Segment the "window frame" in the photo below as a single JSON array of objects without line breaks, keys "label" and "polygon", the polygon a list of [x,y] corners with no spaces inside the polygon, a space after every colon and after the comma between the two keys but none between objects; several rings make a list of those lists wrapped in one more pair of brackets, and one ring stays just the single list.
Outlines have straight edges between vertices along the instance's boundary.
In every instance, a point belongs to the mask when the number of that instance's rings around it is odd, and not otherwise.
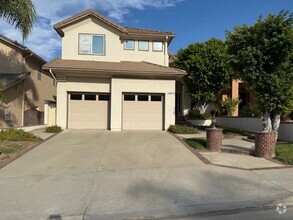
[{"label": "window frame", "polygon": [[[79,33],[78,36],[78,54],[81,55],[92,55],[101,56],[105,56],[106,52],[106,38],[105,34],[97,34],[83,33]],[[80,50],[80,39],[81,35],[86,35],[90,36],[90,53],[82,53]],[[93,37],[95,36],[100,36],[98,37],[102,36],[103,38],[103,53],[93,53]]]},{"label": "window frame", "polygon": [[[133,39],[125,39],[123,45],[124,43],[124,50],[135,50],[135,40]],[[126,41],[133,41],[133,48],[126,48]]]},{"label": "window frame", "polygon": [[[161,41],[153,41],[152,44],[152,48],[153,52],[163,52],[164,50],[164,43]],[[155,44],[156,43],[161,43],[162,45],[162,49],[160,50],[155,50],[154,46]]]},{"label": "window frame", "polygon": [[[138,50],[141,51],[149,51],[149,41],[147,40],[139,40],[138,43]],[[140,43],[142,42],[147,42],[148,48],[147,46],[147,50],[141,49],[140,48]]]}]

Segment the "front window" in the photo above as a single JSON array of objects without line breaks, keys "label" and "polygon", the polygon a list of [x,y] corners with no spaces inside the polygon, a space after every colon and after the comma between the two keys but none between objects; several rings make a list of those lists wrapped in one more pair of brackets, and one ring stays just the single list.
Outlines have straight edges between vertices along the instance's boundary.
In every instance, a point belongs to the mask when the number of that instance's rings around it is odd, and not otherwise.
[{"label": "front window", "polygon": [[82,34],[81,34],[79,36],[79,53],[82,54],[87,54],[104,55],[105,53],[105,36],[103,35]]},{"label": "front window", "polygon": [[138,44],[138,49],[144,51],[148,51],[149,49],[149,42],[147,41],[139,41]]},{"label": "front window", "polygon": [[163,51],[163,42],[153,42],[153,51]]},{"label": "front window", "polygon": [[124,45],[124,49],[127,50],[134,50],[134,46],[135,42],[134,40],[125,40]]}]

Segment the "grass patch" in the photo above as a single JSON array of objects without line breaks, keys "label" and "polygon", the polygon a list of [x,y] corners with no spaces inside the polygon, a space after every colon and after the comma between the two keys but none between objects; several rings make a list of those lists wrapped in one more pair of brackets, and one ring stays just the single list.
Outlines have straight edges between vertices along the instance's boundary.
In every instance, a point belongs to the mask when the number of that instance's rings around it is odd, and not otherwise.
[{"label": "grass patch", "polygon": [[276,155],[275,159],[276,159],[286,164],[288,164],[293,165],[293,144],[276,144]]},{"label": "grass patch", "polygon": [[52,126],[50,126],[46,128],[45,132],[50,133],[58,133],[62,131],[61,127],[56,125]]},{"label": "grass patch", "polygon": [[36,136],[32,133],[31,132],[27,132],[21,129],[15,129],[11,128],[13,129],[1,130],[0,133],[0,141],[38,141],[42,140],[42,139]]},{"label": "grass patch", "polygon": [[188,145],[197,150],[202,151],[207,151],[206,144],[206,140],[202,139],[194,138],[190,138],[192,139],[185,139],[185,141]]},{"label": "grass patch", "polygon": [[23,146],[20,144],[15,143],[12,143],[8,144],[5,146],[0,147],[0,152],[3,154],[9,154],[14,153],[23,149]]},{"label": "grass patch", "polygon": [[253,134],[253,133],[246,131],[236,129],[230,128],[223,128],[223,134],[227,135],[240,136],[252,136]]},{"label": "grass patch", "polygon": [[176,134],[195,134],[199,133],[197,129],[198,128],[192,127],[194,126],[178,125],[170,125],[170,128],[169,126],[168,131]]}]

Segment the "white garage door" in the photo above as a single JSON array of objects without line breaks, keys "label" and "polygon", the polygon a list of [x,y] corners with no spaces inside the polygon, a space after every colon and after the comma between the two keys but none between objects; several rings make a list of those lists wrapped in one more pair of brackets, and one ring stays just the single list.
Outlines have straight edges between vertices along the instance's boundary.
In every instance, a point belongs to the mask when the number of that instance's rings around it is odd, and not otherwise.
[{"label": "white garage door", "polygon": [[68,128],[71,129],[109,129],[109,106],[110,94],[100,94],[74,93],[70,93],[68,100]]},{"label": "white garage door", "polygon": [[122,124],[123,130],[163,130],[163,95],[159,94],[123,94],[123,115]]}]

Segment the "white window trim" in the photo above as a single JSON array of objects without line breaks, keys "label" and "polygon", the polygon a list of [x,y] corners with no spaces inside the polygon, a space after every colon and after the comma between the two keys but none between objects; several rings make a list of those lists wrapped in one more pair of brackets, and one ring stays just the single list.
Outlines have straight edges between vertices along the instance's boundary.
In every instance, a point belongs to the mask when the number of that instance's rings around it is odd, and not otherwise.
[{"label": "white window trim", "polygon": [[[124,40],[124,50],[135,50],[135,40],[131,39],[128,39]],[[133,48],[126,48],[126,41],[133,41]]]},{"label": "white window trim", "polygon": [[[141,40],[139,41],[138,42],[138,50],[141,51],[149,51],[149,41],[147,40]],[[140,49],[140,42],[147,42],[148,48],[146,50],[142,49]]]},{"label": "white window trim", "polygon": [[[161,41],[153,41],[152,44],[152,50],[155,52],[163,52],[164,50],[164,43]],[[155,50],[154,45],[156,43],[161,43],[162,45],[162,49],[160,50]]]},{"label": "white window trim", "polygon": [[[105,35],[103,34],[91,34],[83,33],[79,33],[78,40],[78,51],[79,55],[96,55],[105,56],[105,52],[106,48],[105,49],[106,44]],[[93,53],[92,48],[92,42],[93,36],[102,36],[103,38],[103,53]],[[90,53],[82,53],[80,50],[80,36],[82,35],[87,35],[91,37],[90,40]]]}]

